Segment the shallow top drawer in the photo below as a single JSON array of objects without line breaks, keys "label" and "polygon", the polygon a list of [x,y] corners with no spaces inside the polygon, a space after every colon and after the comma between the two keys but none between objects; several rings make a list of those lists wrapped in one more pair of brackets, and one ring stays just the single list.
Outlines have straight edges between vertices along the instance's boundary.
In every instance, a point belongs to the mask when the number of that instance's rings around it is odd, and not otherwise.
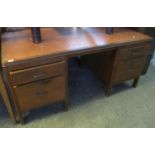
[{"label": "shallow top drawer", "polygon": [[148,55],[151,53],[151,46],[148,44],[144,45],[141,45],[133,47],[135,46],[133,45],[129,47],[122,47],[118,49],[117,54],[117,59],[126,59],[135,58],[143,56]]},{"label": "shallow top drawer", "polygon": [[47,78],[54,76],[62,75],[65,71],[65,61],[61,61],[61,62],[54,63],[40,66],[36,67],[34,67],[22,70],[11,72],[10,71],[11,80],[14,86],[15,85],[24,84],[38,80],[44,79]]}]

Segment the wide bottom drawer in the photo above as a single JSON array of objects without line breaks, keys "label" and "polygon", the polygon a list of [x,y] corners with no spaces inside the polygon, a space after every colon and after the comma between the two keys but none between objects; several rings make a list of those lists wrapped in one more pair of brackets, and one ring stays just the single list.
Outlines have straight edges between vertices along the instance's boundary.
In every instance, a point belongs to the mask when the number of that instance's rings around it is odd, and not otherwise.
[{"label": "wide bottom drawer", "polygon": [[46,105],[50,104],[54,102],[64,100],[65,96],[65,77],[63,76],[59,76],[53,78],[42,80],[30,83],[25,85],[21,85],[14,88],[19,106],[21,111],[24,112],[40,107]]}]

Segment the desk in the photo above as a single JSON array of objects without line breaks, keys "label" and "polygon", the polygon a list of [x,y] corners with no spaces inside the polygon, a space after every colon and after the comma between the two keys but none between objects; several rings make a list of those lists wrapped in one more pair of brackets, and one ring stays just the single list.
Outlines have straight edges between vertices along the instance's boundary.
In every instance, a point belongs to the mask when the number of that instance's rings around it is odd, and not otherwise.
[{"label": "desk", "polygon": [[13,122],[16,122],[13,109],[11,106],[7,92],[3,81],[1,73],[0,74],[0,95],[2,95],[3,100],[6,107],[9,115]]},{"label": "desk", "polygon": [[59,101],[64,101],[64,107],[66,111],[68,108],[68,59],[78,56],[82,56],[82,59],[92,67],[95,71],[106,83],[105,95],[109,96],[112,86],[126,80],[134,79],[133,86],[136,87],[140,76],[147,70],[150,59],[153,52],[151,45],[152,38],[146,35],[124,28],[115,28],[114,33],[109,35],[105,33],[105,28],[41,28],[42,38],[42,43],[38,44],[32,42],[30,29],[18,32],[13,32],[7,33],[2,36],[2,62],[3,74],[8,90],[11,94],[13,104],[16,110],[16,114],[22,124],[24,121],[23,114],[28,111],[40,107]]}]

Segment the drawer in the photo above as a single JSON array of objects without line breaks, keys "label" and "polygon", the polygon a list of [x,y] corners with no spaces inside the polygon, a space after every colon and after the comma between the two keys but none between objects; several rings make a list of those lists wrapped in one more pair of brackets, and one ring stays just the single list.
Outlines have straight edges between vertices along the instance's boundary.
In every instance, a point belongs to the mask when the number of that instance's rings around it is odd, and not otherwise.
[{"label": "drawer", "polygon": [[132,79],[137,77],[142,74],[146,63],[147,57],[140,57],[142,58],[138,58],[127,60],[121,61],[119,62],[116,70],[117,70],[115,75],[114,76],[114,83],[118,83],[123,81]]},{"label": "drawer", "polygon": [[123,59],[138,58],[136,57],[146,56],[150,54],[151,52],[151,47],[148,43],[147,45],[139,46],[132,47],[134,46],[127,47],[123,47],[118,49],[117,54],[117,59],[123,60]]},{"label": "drawer", "polygon": [[37,108],[50,104],[57,101],[61,101],[64,100],[65,96],[65,77],[61,76],[59,76],[57,77],[38,81],[23,85],[18,86],[14,86],[14,90],[17,98],[17,101],[19,105],[21,111],[24,112]]},{"label": "drawer", "polygon": [[122,71],[124,70],[128,70],[136,68],[144,67],[145,64],[147,60],[147,56],[142,56],[144,57],[136,58],[132,59],[120,60],[117,65],[117,70]]},{"label": "drawer", "polygon": [[13,85],[17,85],[24,84],[38,80],[44,79],[47,78],[56,76],[61,75],[65,72],[65,61],[61,61],[63,62],[60,62],[44,65],[30,68],[17,71],[12,72],[10,73],[11,77],[11,82],[12,80]]}]

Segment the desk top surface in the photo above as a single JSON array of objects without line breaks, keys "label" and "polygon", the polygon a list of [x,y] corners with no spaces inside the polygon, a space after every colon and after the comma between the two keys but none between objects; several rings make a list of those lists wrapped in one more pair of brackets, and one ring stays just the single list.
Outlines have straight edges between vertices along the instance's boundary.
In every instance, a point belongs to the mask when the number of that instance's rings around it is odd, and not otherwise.
[{"label": "desk top surface", "polygon": [[20,61],[38,57],[40,57],[48,55],[61,55],[65,54],[72,55],[78,55],[80,51],[83,52],[86,50],[96,48],[106,48],[115,47],[120,45],[129,44],[135,42],[139,42],[148,41],[152,39],[152,38],[146,35],[124,28],[114,28],[114,33],[109,35],[105,33],[105,28],[73,28],[69,27],[69,28],[65,27],[67,28],[41,28],[42,43],[36,44],[33,43],[30,29],[21,31],[13,32],[9,32],[2,35],[2,64],[5,65],[12,62]]}]

